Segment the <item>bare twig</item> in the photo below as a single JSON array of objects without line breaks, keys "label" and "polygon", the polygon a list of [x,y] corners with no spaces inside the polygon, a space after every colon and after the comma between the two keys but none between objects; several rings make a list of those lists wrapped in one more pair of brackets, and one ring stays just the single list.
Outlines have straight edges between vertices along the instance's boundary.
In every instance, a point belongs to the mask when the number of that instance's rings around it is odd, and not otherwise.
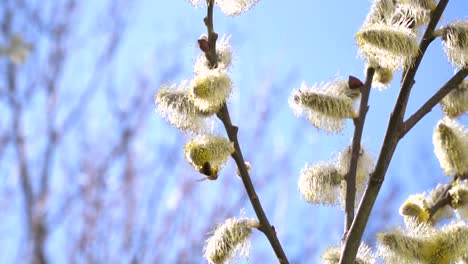
[{"label": "bare twig", "polygon": [[418,68],[427,48],[434,38],[433,32],[449,0],[441,0],[438,4],[436,8],[431,14],[431,18],[423,37],[419,47],[419,53],[415,58],[414,63],[406,70],[403,78],[399,95],[390,118],[385,137],[375,169],[371,176],[367,187],[358,210],[356,216],[346,237],[340,261],[340,264],[350,264],[354,263],[359,245],[370,214],[385,177],[386,172],[389,166],[392,156],[401,137],[401,132],[403,123],[403,119],[411,89],[414,83],[414,78]]},{"label": "bare twig", "polygon": [[375,69],[371,67],[367,69],[365,83],[363,87],[361,87],[361,99],[359,113],[359,117],[354,119],[355,129],[352,143],[351,158],[349,170],[346,176],[346,188],[345,211],[345,229],[343,239],[351,226],[354,216],[354,211],[356,187],[356,176],[357,166],[359,155],[361,139],[366,116],[369,108],[368,104],[369,96]]},{"label": "bare twig", "polygon": [[403,123],[402,131],[400,136],[403,137],[409,131],[427,114],[432,110],[434,106],[438,104],[447,94],[458,86],[464,79],[468,74],[468,69],[463,69],[459,71],[445,84],[422,106],[411,116]]},{"label": "bare twig", "polygon": [[[242,154],[237,136],[238,131],[238,127],[233,125],[232,124],[227,106],[225,103],[217,114],[218,118],[222,121],[228,135],[230,141],[234,143],[235,152],[231,155],[236,163],[240,173],[241,178],[251,203],[258,218],[260,225],[259,230],[263,232],[268,239],[280,263],[285,264],[289,262],[278,239],[274,227],[270,224],[261,204],[250,177]],[[213,12],[214,0],[207,1],[207,15],[204,19],[204,21],[208,31],[208,37],[209,49],[205,53],[206,57],[210,64],[211,68],[217,68],[216,43],[217,35],[214,31],[213,22]]]}]

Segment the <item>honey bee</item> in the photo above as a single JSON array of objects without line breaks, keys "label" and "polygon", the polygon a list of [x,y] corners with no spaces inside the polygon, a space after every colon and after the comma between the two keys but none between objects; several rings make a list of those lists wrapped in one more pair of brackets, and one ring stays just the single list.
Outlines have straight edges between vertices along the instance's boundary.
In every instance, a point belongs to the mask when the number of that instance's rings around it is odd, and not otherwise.
[{"label": "honey bee", "polygon": [[210,180],[216,180],[218,177],[218,171],[215,167],[214,169],[209,162],[205,162],[202,167],[199,168],[199,172],[207,176],[206,178]]}]

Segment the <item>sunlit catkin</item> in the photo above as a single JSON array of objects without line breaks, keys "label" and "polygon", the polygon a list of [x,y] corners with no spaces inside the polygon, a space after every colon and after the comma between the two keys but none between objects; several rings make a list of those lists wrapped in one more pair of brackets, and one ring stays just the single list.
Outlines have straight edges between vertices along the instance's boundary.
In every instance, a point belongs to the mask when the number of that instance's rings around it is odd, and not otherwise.
[{"label": "sunlit catkin", "polygon": [[[340,88],[329,83],[320,88],[316,86],[309,88],[303,83],[299,90],[293,92],[290,98],[289,103],[291,107],[297,115],[305,114],[314,127],[318,128],[330,133],[338,133],[342,131],[344,120],[348,118],[356,118],[358,114],[354,107],[354,102],[345,91]],[[337,91],[343,91],[341,93]]]},{"label": "sunlit catkin", "polygon": [[337,205],[339,196],[338,191],[344,178],[343,174],[339,174],[337,170],[333,164],[318,164],[310,166],[308,164],[301,172],[298,183],[299,191],[304,199],[309,203],[327,205]]},{"label": "sunlit catkin", "polygon": [[366,25],[385,22],[390,18],[393,13],[395,9],[394,1],[392,0],[373,0],[372,5],[364,23]]},{"label": "sunlit catkin", "polygon": [[165,119],[172,125],[185,132],[192,133],[202,133],[207,131],[206,124],[206,114],[196,108],[188,92],[189,92],[185,87],[185,83],[183,83],[178,87],[170,87],[164,86],[158,90],[154,98],[157,109],[161,116]]},{"label": "sunlit catkin", "polygon": [[[356,189],[355,202],[357,203],[360,199],[364,191],[367,180],[374,167],[373,157],[367,150],[362,144],[358,153],[358,160],[356,172]],[[348,146],[342,151],[338,154],[337,158],[336,165],[338,172],[342,175],[346,175],[349,171],[352,153],[351,146]],[[346,181],[343,181],[341,190],[340,199],[342,205],[345,206],[346,188]]]},{"label": "sunlit catkin", "polygon": [[377,87],[379,90],[383,90],[389,87],[390,84],[393,79],[393,74],[392,70],[387,68],[383,68],[379,66],[375,66],[375,73],[373,77],[372,85],[373,87]]},{"label": "sunlit catkin", "polygon": [[468,111],[468,80],[464,80],[458,87],[454,89],[442,99],[440,103],[442,110],[446,116],[451,118],[455,118],[460,116]]},{"label": "sunlit catkin", "polygon": [[430,216],[428,204],[427,202],[422,195],[412,195],[408,197],[408,198],[403,204],[400,208],[399,212],[403,217],[404,215],[405,222],[408,222],[408,220],[413,219],[420,223],[424,223],[428,222]]},{"label": "sunlit catkin", "polygon": [[222,225],[218,226],[211,237],[206,241],[207,243],[204,252],[204,256],[210,264],[220,264],[225,263],[232,258],[235,253],[239,252],[243,256],[248,256],[249,246],[249,242],[248,240],[252,232],[252,228],[256,228],[259,227],[259,223],[255,220],[249,219],[241,219],[229,218]]},{"label": "sunlit catkin", "polygon": [[468,247],[468,227],[463,223],[452,223],[439,229],[434,228],[426,224],[413,224],[412,229],[404,230],[396,229],[388,233],[382,233],[378,235],[379,247],[379,255],[388,263],[428,263],[447,264],[452,263],[464,256]]},{"label": "sunlit catkin", "polygon": [[436,244],[431,239],[436,236],[436,232],[426,224],[420,224],[409,230],[395,229],[388,233],[381,233],[376,236],[379,243],[378,250],[378,254],[388,263],[399,263],[403,264],[422,263],[430,263],[431,256],[436,248]]},{"label": "sunlit catkin", "polygon": [[199,136],[192,140],[187,143],[184,148],[185,158],[193,167],[199,171],[202,171],[208,162],[210,167],[216,171],[218,171],[223,167],[227,160],[230,155],[235,152],[233,143],[223,137],[202,135],[204,136]]},{"label": "sunlit catkin", "polygon": [[457,181],[452,187],[449,192],[451,197],[451,205],[455,212],[458,218],[465,221],[468,221],[468,180],[460,180],[462,181]]},{"label": "sunlit catkin", "polygon": [[387,68],[393,71],[401,70],[405,66],[412,64],[414,56],[417,54],[418,50],[417,36],[410,30],[404,26],[394,25],[390,25],[382,23],[378,23],[364,26],[356,35],[357,44],[359,48],[360,55],[371,65],[377,65],[383,68]]},{"label": "sunlit catkin", "polygon": [[228,75],[220,71],[216,70],[208,71],[207,70],[206,74],[196,76],[192,81],[190,85],[190,94],[194,104],[200,111],[205,112],[211,114],[218,112],[221,107],[224,103],[230,94],[232,90],[232,84],[230,79]]},{"label": "sunlit catkin", "polygon": [[[373,264],[377,263],[375,254],[373,253],[371,248],[364,243],[362,242],[359,247],[358,250],[355,261],[356,264]],[[341,248],[339,247],[330,247],[326,249],[326,251],[322,254],[321,259],[323,260],[322,264],[338,264],[340,259],[341,253]]]},{"label": "sunlit catkin", "polygon": [[451,176],[458,174],[464,174],[468,173],[468,132],[465,128],[458,124],[453,120],[446,118],[438,122],[434,131],[433,139],[434,149],[436,155],[443,170],[446,175]]},{"label": "sunlit catkin", "polygon": [[468,67],[468,20],[463,21],[457,21],[445,26],[441,29],[442,31],[442,38],[446,54],[450,62],[457,68],[463,69]]}]

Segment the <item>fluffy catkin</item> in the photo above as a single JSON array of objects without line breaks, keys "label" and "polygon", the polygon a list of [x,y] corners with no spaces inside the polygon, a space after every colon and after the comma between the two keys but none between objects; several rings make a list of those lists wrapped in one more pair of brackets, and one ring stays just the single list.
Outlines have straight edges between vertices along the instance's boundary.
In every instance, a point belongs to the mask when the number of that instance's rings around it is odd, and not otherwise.
[{"label": "fluffy catkin", "polygon": [[371,65],[378,65],[383,68],[387,68],[393,71],[399,70],[406,66],[410,65],[413,61],[413,57],[417,54],[418,50],[417,36],[412,31],[405,27],[400,25],[390,25],[382,23],[378,23],[364,26],[356,35],[357,44],[359,48],[360,55]]},{"label": "fluffy catkin", "polygon": [[468,173],[468,131],[453,120],[446,118],[438,122],[434,131],[433,138],[434,149],[436,156],[438,159],[441,167],[446,175],[451,176],[458,174],[462,175]]},{"label": "fluffy catkin", "polygon": [[196,169],[200,171],[206,163],[209,163],[211,167],[217,171],[222,168],[231,154],[234,153],[234,147],[233,143],[223,137],[203,135],[195,138],[187,143],[184,148],[185,156],[186,160]]},{"label": "fluffy catkin", "polygon": [[298,185],[299,191],[304,199],[309,203],[327,205],[336,205],[338,202],[338,190],[344,178],[344,176],[337,171],[333,164],[328,164],[324,163],[310,166],[308,165],[302,170],[299,178]]},{"label": "fluffy catkin", "polygon": [[219,264],[226,263],[236,252],[240,252],[241,255],[247,256],[249,245],[248,240],[252,232],[252,228],[260,226],[256,220],[248,219],[241,219],[229,218],[222,225],[218,226],[211,237],[206,241],[207,243],[203,254],[210,264]]},{"label": "fluffy catkin", "polygon": [[464,80],[458,87],[453,90],[442,99],[440,103],[442,110],[446,116],[452,118],[456,118],[468,111],[468,80]]},{"label": "fluffy catkin", "polygon": [[442,30],[442,38],[444,46],[445,52],[450,62],[457,68],[463,69],[468,67],[468,20],[463,21],[457,21],[443,27]]},{"label": "fluffy catkin", "polygon": [[178,87],[170,87],[164,86],[160,89],[159,89],[154,98],[157,109],[161,116],[172,125],[182,131],[189,133],[203,133],[207,131],[206,124],[206,113],[201,112],[194,104],[187,89],[185,89],[185,83],[183,83]]}]

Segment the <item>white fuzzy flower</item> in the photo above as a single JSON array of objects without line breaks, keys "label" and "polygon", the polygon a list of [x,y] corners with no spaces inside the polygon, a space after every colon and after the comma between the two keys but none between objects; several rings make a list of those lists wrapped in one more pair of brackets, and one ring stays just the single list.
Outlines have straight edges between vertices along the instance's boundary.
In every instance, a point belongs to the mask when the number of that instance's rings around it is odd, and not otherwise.
[{"label": "white fuzzy flower", "polygon": [[467,112],[468,110],[468,80],[464,80],[458,87],[454,89],[442,99],[440,103],[442,110],[446,116],[451,118],[455,118]]},{"label": "white fuzzy flower", "polygon": [[258,221],[250,219],[239,219],[231,218],[226,220],[223,224],[217,227],[213,234],[208,240],[204,251],[204,256],[210,264],[220,264],[225,263],[235,255],[238,251],[241,256],[248,256],[250,244],[248,240],[252,232],[252,228],[260,227]]},{"label": "white fuzzy flower", "polygon": [[394,12],[395,8],[395,6],[393,0],[373,0],[373,2],[369,12],[364,23],[366,25],[385,22],[389,19]]},{"label": "white fuzzy flower", "polygon": [[[232,63],[232,55],[233,51],[231,45],[229,44],[230,36],[224,36],[216,43],[216,50],[218,61],[218,67],[215,69],[222,71],[226,71]],[[210,69],[208,60],[206,58],[205,54],[200,54],[197,58],[195,62],[194,69],[194,75],[205,75],[213,69]]]},{"label": "white fuzzy flower", "polygon": [[414,56],[417,54],[418,50],[417,36],[409,29],[401,25],[390,25],[383,23],[377,23],[375,24],[365,25],[356,35],[357,44],[359,48],[359,54],[373,67],[379,66],[383,68],[387,68],[393,71],[397,71],[413,63]]},{"label": "white fuzzy flower", "polygon": [[468,20],[463,21],[458,21],[445,26],[442,29],[442,38],[446,54],[450,62],[456,67],[462,69],[468,67]]},{"label": "white fuzzy flower", "polygon": [[345,82],[343,81],[335,82],[326,83],[323,87],[314,86],[308,89],[304,82],[298,91],[293,91],[293,92],[289,100],[290,107],[294,110],[295,114],[299,116],[305,113],[307,117],[314,127],[327,131],[325,132],[334,133],[342,132],[344,120],[348,118],[355,118],[358,116],[358,112],[354,108],[354,100],[343,89],[341,84]]},{"label": "white fuzzy flower", "polygon": [[451,176],[458,174],[462,175],[468,173],[468,131],[453,120],[445,118],[443,120],[439,121],[435,128],[433,138],[434,150],[436,155],[445,174]]},{"label": "white fuzzy flower", "polygon": [[154,99],[157,106],[157,110],[161,115],[164,118],[172,125],[185,132],[194,133],[206,133],[207,131],[206,121],[207,115],[196,108],[189,94],[189,90],[185,86],[186,82],[184,82],[178,87],[173,86],[171,87],[164,86],[160,89],[157,92]]},{"label": "white fuzzy flower", "polygon": [[430,10],[421,7],[421,6],[408,3],[399,3],[391,19],[391,23],[403,26],[413,30],[413,32],[417,33],[417,28],[422,25],[428,23],[430,18]]},{"label": "white fuzzy flower", "polygon": [[232,82],[227,74],[217,70],[211,70],[202,75],[197,75],[192,81],[190,85],[190,94],[193,100],[194,105],[201,111],[209,114],[213,114],[219,111],[219,110],[226,100],[230,94],[232,90]]},{"label": "white fuzzy flower", "polygon": [[457,181],[456,185],[451,188],[449,192],[451,196],[451,204],[454,209],[456,214],[459,219],[466,221],[468,221],[468,180],[463,180],[458,182]]},{"label": "white fuzzy flower", "polygon": [[[219,6],[219,7],[224,14],[230,16],[236,16],[241,14],[247,11],[253,7],[259,0],[214,0],[216,5]],[[191,4],[197,7],[200,6],[205,6],[206,4],[206,0],[188,0]]]},{"label": "white fuzzy flower", "polygon": [[[372,155],[367,151],[365,147],[361,145],[357,166],[356,175],[356,188],[355,203],[357,203],[361,198],[363,194],[367,180],[374,167],[374,163]],[[337,159],[337,169],[339,174],[344,175],[348,173],[350,165],[351,159],[351,146],[348,146],[342,151],[338,154]],[[341,203],[343,207],[345,205],[346,191],[346,181],[343,181],[341,191]]]},{"label": "white fuzzy flower", "polygon": [[331,164],[315,164],[317,165],[309,166],[307,165],[302,171],[298,183],[299,190],[303,198],[309,203],[327,205],[337,205],[339,195],[338,191],[343,180],[344,176],[338,173],[337,169]]}]

